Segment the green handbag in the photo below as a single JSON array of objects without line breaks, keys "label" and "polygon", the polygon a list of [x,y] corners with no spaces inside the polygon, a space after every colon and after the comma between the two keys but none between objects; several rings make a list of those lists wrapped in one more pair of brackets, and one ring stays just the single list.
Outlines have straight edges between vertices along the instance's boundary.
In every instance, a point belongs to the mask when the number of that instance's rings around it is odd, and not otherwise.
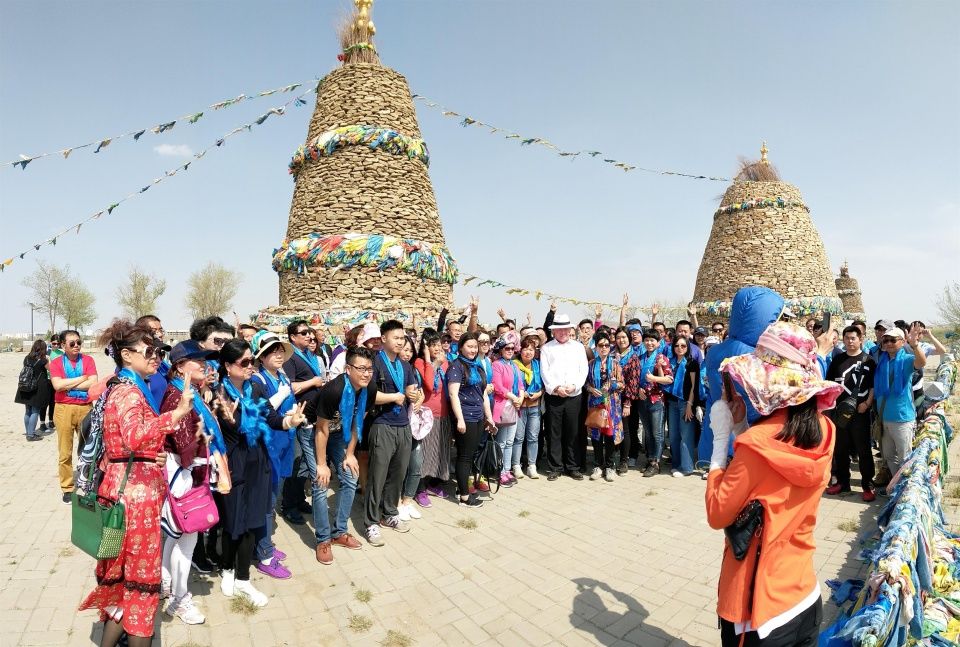
[{"label": "green handbag", "polygon": [[[117,496],[117,502],[106,505],[99,504],[96,491],[92,490],[82,495],[72,493],[72,519],[71,542],[87,554],[97,559],[112,559],[119,555],[125,535],[125,507],[121,500],[134,459],[133,453],[131,453]],[[93,461],[91,465],[91,476],[97,462]]]}]

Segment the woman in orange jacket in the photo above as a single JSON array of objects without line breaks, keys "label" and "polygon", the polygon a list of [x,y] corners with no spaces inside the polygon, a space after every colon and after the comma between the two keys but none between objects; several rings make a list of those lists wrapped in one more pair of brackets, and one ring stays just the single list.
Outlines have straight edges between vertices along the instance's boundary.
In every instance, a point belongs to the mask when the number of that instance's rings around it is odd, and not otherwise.
[{"label": "woman in orange jacket", "polygon": [[[814,566],[816,516],[821,495],[830,478],[835,428],[821,412],[833,407],[840,390],[837,384],[822,380],[817,369],[816,342],[804,328],[777,321],[761,335],[754,353],[730,358],[721,365],[720,372],[739,384],[762,417],[747,429],[744,403],[730,387],[724,389],[724,399],[715,403],[710,413],[714,432],[714,448],[705,496],[708,523],[717,530],[731,526],[741,511],[756,499],[762,506],[762,526],[752,537],[742,561],[735,558],[730,542],[725,542],[717,609],[720,620],[722,645],[807,647],[816,645],[822,616],[821,593]],[[737,434],[733,459],[726,465],[730,432]]]}]

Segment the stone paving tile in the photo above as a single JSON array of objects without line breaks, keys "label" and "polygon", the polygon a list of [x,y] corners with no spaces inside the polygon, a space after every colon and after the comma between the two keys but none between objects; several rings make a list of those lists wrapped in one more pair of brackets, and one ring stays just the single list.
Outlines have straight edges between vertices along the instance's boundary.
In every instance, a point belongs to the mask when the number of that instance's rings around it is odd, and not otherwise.
[{"label": "stone paving tile", "polygon": [[[154,645],[343,645],[378,645],[392,629],[412,637],[417,645],[565,645],[641,645],[645,647],[717,644],[716,587],[723,542],[721,533],[707,527],[703,505],[703,482],[696,478],[674,479],[666,475],[643,480],[636,471],[611,483],[522,479],[517,487],[499,492],[481,509],[464,514],[452,500],[435,500],[408,534],[385,532],[386,547],[334,552],[335,564],[323,567],[314,560],[312,525],[296,527],[279,521],[275,541],[289,556],[292,580],[274,581],[254,571],[252,580],[271,598],[267,607],[250,617],[237,616],[219,591],[219,578],[192,574],[190,587],[208,622],[189,628],[161,613]],[[11,403],[22,356],[3,354],[0,361],[0,449],[0,589],[0,645],[88,645],[101,636],[95,613],[72,611],[94,586],[93,561],[70,545],[70,508],[59,502],[54,439],[27,444],[22,437],[20,408]],[[857,496],[825,499],[820,507],[815,564],[820,580],[862,576],[866,569],[857,559],[858,535],[838,529],[839,522],[852,519],[867,529],[884,503],[865,504]],[[360,634],[348,628],[351,614],[365,615],[374,625]],[[955,525],[960,517],[960,499],[947,499],[946,513]],[[475,530],[460,528],[456,522],[469,517],[479,522]],[[368,604],[354,599],[360,587],[373,593]],[[953,465],[960,464],[960,442],[951,449]],[[836,616],[836,606],[825,604],[826,623]]]}]

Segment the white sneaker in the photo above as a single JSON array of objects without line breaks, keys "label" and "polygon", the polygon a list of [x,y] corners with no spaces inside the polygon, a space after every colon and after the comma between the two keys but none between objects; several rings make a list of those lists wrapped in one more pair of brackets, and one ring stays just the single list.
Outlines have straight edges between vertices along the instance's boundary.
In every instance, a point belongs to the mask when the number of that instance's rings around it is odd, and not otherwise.
[{"label": "white sneaker", "polygon": [[533,480],[539,479],[539,474],[538,474],[536,466],[530,463],[527,470],[527,476]]},{"label": "white sneaker", "polygon": [[188,593],[178,604],[174,601],[167,607],[166,613],[172,617],[178,617],[184,624],[191,625],[197,625],[205,623],[205,617],[194,604],[192,600],[192,596]]},{"label": "white sneaker", "polygon": [[604,480],[608,482],[614,481],[615,471],[613,468],[606,468],[604,471]]},{"label": "white sneaker", "polygon": [[398,507],[398,516],[401,521],[408,522],[412,519],[407,506],[401,503]]},{"label": "white sneaker", "polygon": [[684,477],[683,473],[678,470],[672,470],[672,477],[675,478],[682,478]]},{"label": "white sneaker", "polygon": [[370,525],[366,531],[366,537],[368,541],[372,546],[379,547],[383,546],[384,542],[381,535],[379,525]]},{"label": "white sneaker", "polygon": [[598,467],[594,467],[590,475],[589,480],[593,481],[601,479],[602,477],[601,469]]},{"label": "white sneaker", "polygon": [[234,588],[236,594],[246,595],[255,606],[260,607],[266,606],[268,602],[268,597],[264,594],[255,588],[249,580],[235,580]]},{"label": "white sneaker", "polygon": [[416,505],[412,504],[407,504],[407,511],[411,519],[417,520],[422,518],[422,514],[419,511]]},{"label": "white sneaker", "polygon": [[226,597],[231,598],[235,595],[235,574],[233,570],[223,570],[222,572],[220,586],[222,594]]},{"label": "white sneaker", "polygon": [[514,466],[512,471],[514,478],[518,480],[524,478],[523,469],[518,465]]}]

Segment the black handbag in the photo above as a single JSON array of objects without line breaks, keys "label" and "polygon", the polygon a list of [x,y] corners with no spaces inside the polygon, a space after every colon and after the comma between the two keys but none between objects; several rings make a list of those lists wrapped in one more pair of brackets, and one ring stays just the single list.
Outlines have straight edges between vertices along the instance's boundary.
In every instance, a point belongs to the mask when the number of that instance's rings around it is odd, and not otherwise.
[{"label": "black handbag", "polygon": [[764,508],[759,500],[755,499],[749,502],[738,514],[733,523],[725,528],[724,532],[731,546],[735,559],[740,562],[745,558],[751,541],[754,535],[758,535],[758,543],[763,526]]},{"label": "black handbag", "polygon": [[[475,481],[478,482],[481,476],[486,478],[492,493],[499,490],[500,484],[500,476],[504,466],[503,451],[496,441],[494,436],[489,436],[482,450],[475,456],[474,465],[474,471]],[[496,486],[496,490],[492,489]]]}]

